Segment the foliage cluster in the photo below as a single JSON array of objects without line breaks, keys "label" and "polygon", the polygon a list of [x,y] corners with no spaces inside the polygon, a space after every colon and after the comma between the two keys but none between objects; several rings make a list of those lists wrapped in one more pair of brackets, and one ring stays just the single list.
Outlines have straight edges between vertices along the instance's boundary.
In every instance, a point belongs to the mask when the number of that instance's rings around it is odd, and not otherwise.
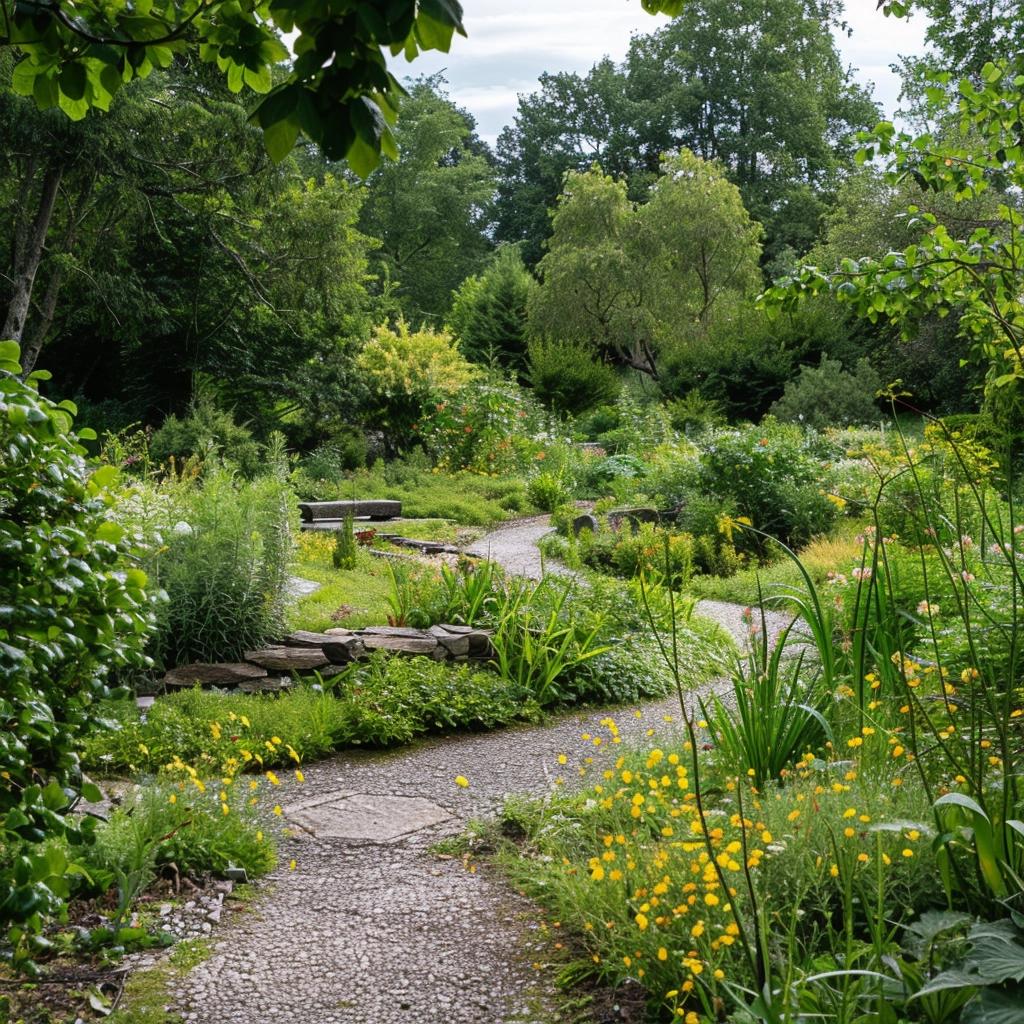
[{"label": "foliage cluster", "polygon": [[146,538],[150,549],[142,564],[168,597],[158,610],[157,627],[149,647],[153,659],[166,668],[186,661],[208,661],[238,658],[244,650],[258,646],[281,629],[293,546],[292,529],[298,517],[293,492],[283,477],[283,470],[272,471],[253,480],[243,480],[226,468],[213,466],[198,478],[194,466],[175,476],[141,478],[135,481],[113,510],[116,520]]},{"label": "foliage cluster", "polygon": [[0,700],[0,884],[4,891],[0,921],[16,961],[26,957],[43,942],[39,934],[44,915],[59,910],[68,891],[62,858],[44,847],[47,838],[89,833],[90,824],[78,824],[67,815],[81,795],[94,792],[83,780],[79,760],[80,745],[119,670],[146,665],[145,644],[153,623],[154,587],[141,567],[141,539],[111,520],[117,471],[112,467],[90,468],[72,427],[73,405],[51,403],[37,394],[38,377],[21,380],[18,345],[4,341],[0,345],[0,503],[0,562],[4,584],[4,605],[0,613],[0,669],[4,682]]}]

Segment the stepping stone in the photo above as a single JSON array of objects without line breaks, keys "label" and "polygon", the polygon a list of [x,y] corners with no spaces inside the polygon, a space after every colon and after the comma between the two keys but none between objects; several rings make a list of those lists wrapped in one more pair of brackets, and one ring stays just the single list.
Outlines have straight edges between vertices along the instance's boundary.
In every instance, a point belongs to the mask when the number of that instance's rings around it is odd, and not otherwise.
[{"label": "stepping stone", "polygon": [[283,646],[298,648],[321,648],[323,644],[332,642],[336,640],[336,634],[332,631],[323,633],[298,630],[284,637]]},{"label": "stepping stone", "polygon": [[279,646],[244,652],[245,660],[268,670],[289,672],[293,671],[302,672],[320,668],[329,663],[329,659],[320,648],[302,648]]},{"label": "stepping stone", "polygon": [[164,676],[162,681],[166,687],[190,688],[198,684],[202,686],[234,686],[245,680],[250,680],[267,677],[266,667],[243,663],[192,663],[169,670]]},{"label": "stepping stone", "polygon": [[599,531],[599,522],[596,517],[590,514],[583,514],[574,519],[572,525],[573,535],[577,537],[585,529],[590,530],[593,534]]},{"label": "stepping stone", "polygon": [[451,819],[453,815],[435,803],[425,798],[367,794],[339,791],[286,807],[283,812],[288,819],[319,839],[357,840],[376,843],[392,842],[410,834]]}]

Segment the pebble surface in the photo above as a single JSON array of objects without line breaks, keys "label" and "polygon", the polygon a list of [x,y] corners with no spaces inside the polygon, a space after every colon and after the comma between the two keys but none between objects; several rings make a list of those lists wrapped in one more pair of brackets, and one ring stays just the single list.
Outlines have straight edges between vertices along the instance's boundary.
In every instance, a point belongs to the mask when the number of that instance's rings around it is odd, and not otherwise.
[{"label": "pebble surface", "polygon": [[[261,895],[251,906],[225,916],[215,931],[213,955],[177,983],[174,1006],[188,1024],[546,1024],[557,1018],[553,973],[533,966],[546,958],[547,943],[539,931],[540,911],[487,867],[435,856],[430,850],[441,839],[460,834],[469,820],[495,814],[509,795],[542,795],[578,781],[585,757],[593,757],[596,768],[617,750],[601,722],[608,713],[589,709],[560,715],[542,725],[440,737],[394,752],[349,751],[305,768],[305,783],[285,782],[279,799],[285,807],[336,792],[426,798],[451,815],[438,823],[387,842],[319,838],[296,826],[281,848],[281,866],[260,885]],[[550,528],[545,517],[494,532],[473,547],[517,574],[541,574],[536,542]],[[679,702],[669,699],[611,712],[625,741],[678,729]],[[746,631],[740,607],[706,602],[700,608],[742,639]],[[599,747],[582,735],[605,737]],[[458,775],[469,781],[466,788],[455,783]],[[777,615],[773,630],[788,621]]]}]

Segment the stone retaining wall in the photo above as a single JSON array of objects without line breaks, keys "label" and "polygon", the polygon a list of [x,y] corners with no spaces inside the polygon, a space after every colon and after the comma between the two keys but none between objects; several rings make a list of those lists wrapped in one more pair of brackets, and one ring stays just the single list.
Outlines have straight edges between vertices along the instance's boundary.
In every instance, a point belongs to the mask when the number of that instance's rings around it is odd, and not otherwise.
[{"label": "stone retaining wall", "polygon": [[280,643],[244,653],[242,663],[195,663],[174,668],[164,675],[162,682],[166,688],[188,688],[196,685],[235,688],[248,692],[275,690],[291,684],[293,674],[319,673],[325,678],[336,676],[349,665],[367,658],[376,651],[408,656],[425,656],[440,661],[490,660],[494,654],[490,631],[459,625],[434,625],[425,631],[401,627],[369,627],[357,630],[334,628],[321,633],[298,631],[289,635]]}]

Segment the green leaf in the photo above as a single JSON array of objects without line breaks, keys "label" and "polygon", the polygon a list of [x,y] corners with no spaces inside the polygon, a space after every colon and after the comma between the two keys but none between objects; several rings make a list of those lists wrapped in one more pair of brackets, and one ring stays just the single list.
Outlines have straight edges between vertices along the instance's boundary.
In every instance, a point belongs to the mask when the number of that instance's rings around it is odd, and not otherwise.
[{"label": "green leaf", "polygon": [[28,59],[22,59],[14,68],[11,78],[11,89],[18,95],[29,97],[33,95],[36,76],[45,70]]},{"label": "green leaf", "polygon": [[119,474],[117,467],[110,465],[105,465],[96,469],[92,474],[90,478],[90,483],[94,485],[97,489],[104,489],[110,487],[117,481]]},{"label": "green leaf", "polygon": [[958,806],[982,817],[985,821],[989,820],[987,815],[979,804],[972,798],[964,794],[954,792],[946,794],[938,798],[934,803],[935,808],[946,806]]},{"label": "green leaf", "polygon": [[1018,986],[1012,991],[1006,992],[989,989],[983,990],[978,999],[974,1000],[965,1007],[960,1018],[961,1024],[1021,1024],[1022,1018],[1021,1008],[1024,1003],[1024,989]]},{"label": "green leaf", "polygon": [[136,568],[127,569],[126,576],[126,581],[129,586],[139,589],[143,589],[146,585],[148,581],[148,576],[143,570]]},{"label": "green leaf", "polygon": [[264,128],[263,137],[266,150],[271,159],[276,163],[280,163],[293,149],[299,134],[299,126],[296,120],[289,117],[275,122]]},{"label": "green leaf", "polygon": [[20,372],[20,347],[19,342],[8,340],[6,341],[0,341],[0,362],[15,365],[19,368],[12,372]]},{"label": "green leaf", "polygon": [[76,61],[64,65],[60,72],[58,80],[61,93],[69,99],[75,101],[84,99],[87,79],[86,68],[82,63]]},{"label": "green leaf", "polygon": [[991,62],[986,62],[981,71],[981,79],[988,84],[993,84],[999,81],[1002,76],[1002,71],[998,66]]},{"label": "green leaf", "polygon": [[81,789],[81,794],[83,799],[91,803],[100,803],[103,799],[103,794],[99,787],[90,782],[83,782]]},{"label": "green leaf", "polygon": [[95,532],[95,536],[97,540],[108,543],[115,544],[119,543],[125,536],[125,529],[119,524],[111,520],[106,520],[97,527]]},{"label": "green leaf", "polygon": [[453,27],[437,20],[422,9],[416,21],[416,35],[418,40],[423,48],[436,50],[447,53],[450,49],[454,31]]},{"label": "green leaf", "polygon": [[57,85],[56,75],[50,69],[36,74],[33,84],[33,94],[37,107],[42,110],[49,109],[58,105],[60,94]]}]

